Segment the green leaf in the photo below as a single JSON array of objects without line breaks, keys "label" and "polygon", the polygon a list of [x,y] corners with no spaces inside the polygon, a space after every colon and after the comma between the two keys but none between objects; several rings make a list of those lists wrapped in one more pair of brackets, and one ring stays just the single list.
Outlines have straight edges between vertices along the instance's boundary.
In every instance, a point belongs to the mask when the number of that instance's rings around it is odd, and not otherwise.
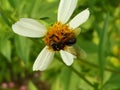
[{"label": "green leaf", "polygon": [[35,85],[34,85],[32,81],[29,81],[28,86],[28,90],[38,90]]},{"label": "green leaf", "polygon": [[14,8],[15,8],[15,1],[13,0],[8,0],[9,4]]},{"label": "green leaf", "polygon": [[22,59],[25,64],[28,64],[29,57],[32,43],[30,40],[24,37],[18,36],[16,36],[15,39],[15,45],[18,56]]},{"label": "green leaf", "polygon": [[104,85],[104,90],[120,90],[120,75],[118,74],[113,74],[110,78]]},{"label": "green leaf", "polygon": [[1,42],[0,45],[0,51],[3,55],[4,56],[8,59],[7,60],[11,61],[11,50],[12,46],[11,48],[11,42],[8,40],[3,40],[1,41],[0,42]]},{"label": "green leaf", "polygon": [[72,72],[67,68],[63,68],[65,69],[62,69],[61,76],[61,81],[64,87],[64,90],[69,90],[69,87],[71,79]]},{"label": "green leaf", "polygon": [[62,70],[60,77],[60,81],[63,86],[64,89],[62,90],[77,90],[78,88],[79,83],[79,79],[77,75],[72,72],[71,69],[67,68],[69,67],[64,67]]},{"label": "green leaf", "polygon": [[107,83],[105,82],[109,81],[110,77],[111,79],[112,73],[111,72],[105,71],[104,74],[104,82],[102,83]]},{"label": "green leaf", "polygon": [[63,87],[61,83],[61,81],[60,77],[57,77],[54,81],[54,83],[52,85],[51,90],[64,90]]},{"label": "green leaf", "polygon": [[29,8],[33,7],[31,13],[32,11],[31,16],[37,18],[48,17],[49,19],[45,20],[48,22],[46,23],[53,24],[55,22],[57,17],[56,18],[57,14],[56,16],[56,11],[58,7],[58,2],[56,0],[52,0],[48,1],[49,0],[44,0],[44,2],[41,0],[33,0],[37,2],[34,3],[34,8],[33,5]]},{"label": "green leaf", "polygon": [[11,33],[9,32],[0,31],[0,51],[1,53],[7,60],[11,61],[11,57],[12,49],[11,41],[9,40],[11,36]]},{"label": "green leaf", "polygon": [[88,53],[96,53],[98,49],[97,44],[96,46],[93,42],[85,40],[81,40],[77,42],[78,44],[76,45],[80,45],[77,47],[80,47]]},{"label": "green leaf", "polygon": [[100,40],[99,44],[98,57],[99,65],[100,69],[99,67],[100,71],[101,82],[103,85],[104,74],[105,60],[106,58],[105,53],[106,49],[108,46],[107,47],[108,33],[108,29],[107,31],[108,23],[109,16],[107,13],[104,23],[102,31],[101,29]]},{"label": "green leaf", "polygon": [[[69,86],[69,90],[78,90],[80,84],[78,83],[81,81],[79,77],[74,73],[72,71],[70,82]],[[67,87],[67,86],[66,85],[66,87]]]},{"label": "green leaf", "polygon": [[6,15],[6,14],[2,8],[0,6],[0,14],[2,17],[2,18],[6,23],[10,28],[11,26],[11,24],[9,20],[8,15]]}]

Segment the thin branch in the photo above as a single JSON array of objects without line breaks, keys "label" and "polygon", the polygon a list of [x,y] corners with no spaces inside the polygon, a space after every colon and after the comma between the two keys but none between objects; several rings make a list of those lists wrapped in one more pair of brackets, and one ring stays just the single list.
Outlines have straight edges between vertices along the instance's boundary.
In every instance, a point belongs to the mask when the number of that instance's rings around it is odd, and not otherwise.
[{"label": "thin branch", "polygon": [[[98,69],[100,67],[98,65],[91,63],[85,60],[80,59],[79,61],[84,64],[87,65],[88,65],[93,68]],[[104,70],[108,71],[113,73],[120,74],[120,71],[118,71],[108,68],[105,67]]]},{"label": "thin branch", "polygon": [[[71,66],[67,68],[71,69],[74,73],[75,73],[81,78],[88,84],[93,87],[95,86],[89,81],[79,72],[72,66]],[[56,56],[60,62],[62,62],[64,64],[61,59],[61,58],[56,55]]]},{"label": "thin branch", "polygon": [[73,67],[72,66],[69,68],[81,78],[88,84],[93,87],[94,87],[94,84],[93,84],[89,81],[79,72]]}]

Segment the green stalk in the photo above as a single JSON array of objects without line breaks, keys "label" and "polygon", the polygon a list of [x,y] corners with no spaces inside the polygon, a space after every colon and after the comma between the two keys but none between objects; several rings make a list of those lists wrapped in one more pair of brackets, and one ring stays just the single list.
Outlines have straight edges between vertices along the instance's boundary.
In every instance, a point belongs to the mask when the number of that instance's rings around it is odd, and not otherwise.
[{"label": "green stalk", "polygon": [[[85,75],[83,75],[79,72],[72,66],[69,66],[71,67],[67,67],[70,69],[81,78],[89,85],[93,87],[94,89],[95,86],[88,80],[83,76]],[[63,63],[61,59],[62,58],[58,58],[60,57],[56,55],[56,57],[57,57],[59,61]]]},{"label": "green stalk", "polygon": [[99,64],[100,75],[99,73],[101,80],[100,85],[101,83],[100,87],[101,85],[101,90],[103,89],[103,85],[104,75],[105,61],[106,60],[105,51],[107,47],[108,31],[107,29],[108,23],[109,15],[107,14],[105,19],[103,27],[100,34],[100,38],[99,36],[100,40],[99,45],[98,56],[99,60],[98,58]]},{"label": "green stalk", "polygon": [[[101,68],[97,65],[92,63],[85,60],[79,59],[78,57],[79,60],[78,61],[83,64],[92,68],[96,69]],[[104,71],[108,71],[116,74],[120,74],[120,71],[118,71],[108,68],[104,67]]]},{"label": "green stalk", "polygon": [[81,78],[88,84],[93,87],[95,86],[83,76],[85,75],[83,75],[79,72],[72,66],[69,68]]}]

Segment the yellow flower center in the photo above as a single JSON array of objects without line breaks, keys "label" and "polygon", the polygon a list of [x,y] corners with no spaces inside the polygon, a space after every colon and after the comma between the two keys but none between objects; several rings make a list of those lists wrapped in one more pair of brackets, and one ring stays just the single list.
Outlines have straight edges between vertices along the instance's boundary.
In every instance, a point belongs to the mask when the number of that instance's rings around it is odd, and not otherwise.
[{"label": "yellow flower center", "polygon": [[44,41],[49,48],[50,49],[54,50],[55,51],[64,50],[66,46],[70,46],[76,43],[76,39],[74,34],[74,30],[72,29],[67,25],[60,23],[62,22],[58,22],[56,23],[48,29],[48,33],[47,31],[46,35],[43,40],[44,40]]}]

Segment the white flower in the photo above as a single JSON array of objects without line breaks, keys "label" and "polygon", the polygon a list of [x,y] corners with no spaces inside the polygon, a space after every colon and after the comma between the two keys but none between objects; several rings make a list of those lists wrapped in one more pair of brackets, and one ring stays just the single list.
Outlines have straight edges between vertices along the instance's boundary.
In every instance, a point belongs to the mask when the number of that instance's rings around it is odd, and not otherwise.
[{"label": "white flower", "polygon": [[[74,60],[75,56],[66,50],[67,45],[68,47],[75,43],[76,41],[76,39],[73,34],[76,29],[77,28],[87,20],[89,16],[89,10],[87,9],[78,14],[69,22],[68,21],[76,7],[77,3],[78,0],[61,0],[59,5],[58,12],[57,23],[56,23],[51,27],[47,31],[47,28],[43,25],[37,21],[33,19],[27,18],[21,18],[19,21],[12,25],[12,28],[14,32],[18,34],[23,36],[28,37],[36,38],[45,36],[44,40],[46,44],[45,48],[40,52],[33,66],[33,70],[38,70],[42,71],[46,69],[53,59],[54,55],[55,52],[59,51],[64,63],[69,66],[73,63],[73,58]],[[57,30],[56,28],[57,26]]]}]

